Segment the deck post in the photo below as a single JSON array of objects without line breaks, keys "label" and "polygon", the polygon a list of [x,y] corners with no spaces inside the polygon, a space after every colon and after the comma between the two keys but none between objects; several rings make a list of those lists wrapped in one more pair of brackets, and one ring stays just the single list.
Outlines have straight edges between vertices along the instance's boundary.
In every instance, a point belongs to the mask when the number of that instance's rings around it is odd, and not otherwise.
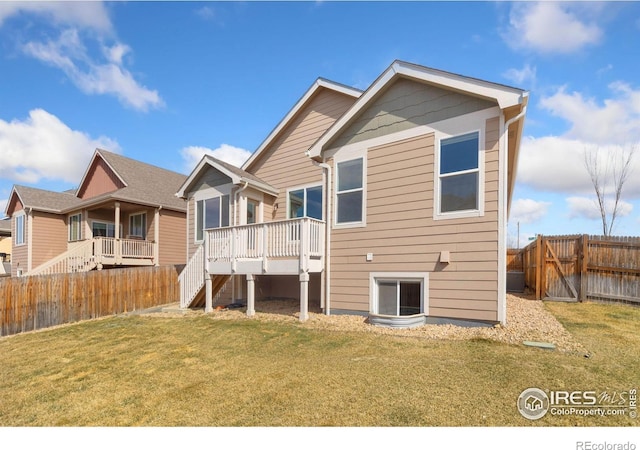
[{"label": "deck post", "polygon": [[213,312],[213,299],[212,282],[212,278],[210,274],[206,273],[205,276],[205,313]]},{"label": "deck post", "polygon": [[302,323],[308,319],[308,296],[309,276],[309,272],[302,272],[299,277],[300,281],[300,314],[299,319]]},{"label": "deck post", "polygon": [[255,275],[251,274],[246,274],[247,284],[247,308],[246,313],[249,318],[255,315]]}]

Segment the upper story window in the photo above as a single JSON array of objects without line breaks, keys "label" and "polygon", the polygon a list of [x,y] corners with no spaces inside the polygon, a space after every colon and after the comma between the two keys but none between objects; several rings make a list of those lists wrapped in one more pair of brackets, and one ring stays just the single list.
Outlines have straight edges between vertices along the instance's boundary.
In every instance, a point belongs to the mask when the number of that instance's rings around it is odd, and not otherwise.
[{"label": "upper story window", "polygon": [[447,215],[454,213],[479,213],[481,209],[480,200],[480,163],[479,132],[474,132],[441,140],[439,153],[438,194],[439,205],[438,214]]},{"label": "upper story window", "polygon": [[147,228],[146,213],[139,213],[137,214],[132,214],[129,218],[129,236],[142,239],[146,239],[146,232]]},{"label": "upper story window", "polygon": [[290,191],[288,195],[288,204],[289,210],[288,217],[290,218],[311,217],[322,221],[323,209],[323,200],[322,185],[307,187]]},{"label": "upper story window", "polygon": [[24,214],[20,214],[15,217],[15,230],[16,234],[15,239],[15,245],[21,245],[25,244],[25,223],[26,223]]},{"label": "upper story window", "polygon": [[69,216],[69,241],[74,242],[72,241],[77,241],[82,239],[82,215],[81,213]]},{"label": "upper story window", "polygon": [[364,210],[364,158],[358,158],[351,160],[337,163],[336,200],[336,224],[362,223],[364,220],[363,214]]},{"label": "upper story window", "polygon": [[204,230],[229,226],[229,216],[230,207],[229,202],[230,198],[229,194],[196,201],[196,241],[202,241],[204,238]]}]

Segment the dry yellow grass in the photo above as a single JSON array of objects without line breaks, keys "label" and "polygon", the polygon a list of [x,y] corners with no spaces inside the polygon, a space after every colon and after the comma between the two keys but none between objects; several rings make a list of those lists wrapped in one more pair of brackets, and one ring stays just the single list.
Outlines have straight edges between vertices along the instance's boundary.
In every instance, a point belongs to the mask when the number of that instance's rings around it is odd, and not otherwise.
[{"label": "dry yellow grass", "polygon": [[624,417],[547,416],[534,422],[522,418],[515,407],[517,398],[524,388],[535,386],[545,389],[620,390],[638,386],[640,340],[637,333],[640,309],[627,306],[583,304],[547,304],[548,308],[566,325],[576,341],[586,346],[593,357],[587,358],[578,353],[554,352],[495,341],[488,337],[471,337],[466,340],[434,339],[423,336],[406,337],[359,330],[347,331],[320,329],[288,319],[270,318],[217,320],[214,316],[191,314],[179,317],[147,316],[115,317],[0,339],[0,422],[5,426],[465,426],[636,426],[638,421]]}]

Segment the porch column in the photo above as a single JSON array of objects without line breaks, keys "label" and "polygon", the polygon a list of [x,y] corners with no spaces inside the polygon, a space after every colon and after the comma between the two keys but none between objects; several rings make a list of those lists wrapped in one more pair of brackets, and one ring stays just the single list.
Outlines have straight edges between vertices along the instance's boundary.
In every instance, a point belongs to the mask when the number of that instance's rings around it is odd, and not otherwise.
[{"label": "porch column", "polygon": [[92,229],[90,225],[89,218],[89,210],[85,208],[82,212],[83,224],[82,222],[83,229],[81,235],[81,239],[87,240],[92,238]]},{"label": "porch column", "polygon": [[159,232],[160,210],[160,208],[156,208],[154,215],[154,247],[153,245],[154,251],[154,265],[159,267],[159,237],[160,239]]},{"label": "porch column", "polygon": [[299,319],[302,323],[308,319],[308,296],[309,276],[309,272],[304,272],[300,274],[300,314]]},{"label": "porch column", "polygon": [[212,303],[213,303],[212,279],[210,274],[205,274],[205,313],[209,313],[209,312],[213,311]]},{"label": "porch column", "polygon": [[115,217],[114,224],[115,222],[114,238],[116,239],[120,239],[120,203],[116,201],[115,206]]},{"label": "porch column", "polygon": [[246,274],[247,284],[247,308],[246,313],[249,318],[255,315],[255,274]]}]

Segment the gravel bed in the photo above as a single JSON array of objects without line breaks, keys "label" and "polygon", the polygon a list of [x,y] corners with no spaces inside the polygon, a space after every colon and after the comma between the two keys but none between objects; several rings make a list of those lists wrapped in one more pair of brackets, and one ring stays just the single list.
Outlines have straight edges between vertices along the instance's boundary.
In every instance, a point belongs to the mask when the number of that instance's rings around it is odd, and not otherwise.
[{"label": "gravel bed", "polygon": [[[408,329],[395,329],[371,325],[367,321],[367,317],[352,315],[333,315],[327,316],[318,311],[309,311],[309,320],[303,323],[298,322],[299,310],[299,302],[289,300],[256,301],[256,315],[252,318],[247,317],[244,309],[226,309],[214,311],[208,315],[214,320],[258,320],[296,323],[303,327],[322,330],[374,333],[379,334],[437,340],[455,340],[486,339],[510,344],[523,345],[523,341],[553,343],[558,351],[585,355],[589,352],[578,342],[573,337],[544,306],[543,302],[508,294],[507,299],[507,326],[465,327],[450,325],[426,325]],[[201,311],[189,311],[186,315],[205,314]]]}]

